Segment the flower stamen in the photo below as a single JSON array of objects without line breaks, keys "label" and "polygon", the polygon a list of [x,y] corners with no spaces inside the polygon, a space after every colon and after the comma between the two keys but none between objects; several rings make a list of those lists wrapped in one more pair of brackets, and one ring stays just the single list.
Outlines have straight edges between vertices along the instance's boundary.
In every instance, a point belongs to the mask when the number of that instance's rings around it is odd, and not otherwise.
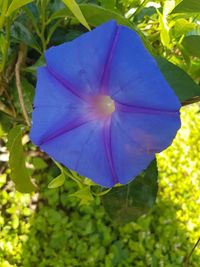
[{"label": "flower stamen", "polygon": [[115,103],[110,96],[106,95],[98,95],[100,96],[96,96],[93,100],[93,107],[94,109],[96,114],[102,116],[110,116],[115,110]]}]

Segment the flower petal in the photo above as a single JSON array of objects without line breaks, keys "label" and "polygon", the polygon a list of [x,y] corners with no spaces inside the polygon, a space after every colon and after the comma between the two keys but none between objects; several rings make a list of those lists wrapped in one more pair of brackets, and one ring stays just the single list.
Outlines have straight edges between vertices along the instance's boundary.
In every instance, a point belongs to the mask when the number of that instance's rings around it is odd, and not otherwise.
[{"label": "flower petal", "polygon": [[[111,21],[72,41],[50,49],[45,54],[47,66],[39,69],[35,100],[34,102],[33,123],[30,136],[32,141],[56,160],[83,176],[90,178],[96,183],[106,187],[111,187],[117,183],[125,184],[139,174],[154,158],[156,153],[161,151],[170,145],[180,125],[180,117],[179,113],[180,103],[162,75],[154,59],[147,51],[136,33],[124,26],[117,26],[115,22]],[[103,95],[112,97],[115,111],[107,117],[96,115],[93,96],[98,97]]]},{"label": "flower petal", "polygon": [[70,92],[70,89],[65,86],[52,75],[51,74],[46,67],[39,67],[37,73],[37,83],[34,100],[34,107],[58,107],[56,108],[65,107],[71,107],[76,108],[81,106],[85,104],[81,99]]},{"label": "flower petal", "polygon": [[56,160],[69,168],[77,172],[81,175],[92,179],[96,183],[106,187],[110,187],[113,186],[112,175],[110,171],[109,163],[107,161],[105,154],[105,150],[104,141],[102,133],[102,128],[97,121],[94,121],[89,123],[81,125],[81,126],[73,129],[64,134],[61,135],[54,139],[48,141],[48,142],[41,144],[40,148],[51,156]]},{"label": "flower petal", "polygon": [[112,124],[112,152],[114,156],[114,162],[115,170],[119,179],[119,183],[125,184],[135,177],[147,167],[154,158],[156,153],[161,151],[170,145],[180,126],[180,121],[179,114],[159,114],[136,112],[125,112],[117,111],[113,117]]},{"label": "flower petal", "polygon": [[48,67],[52,73],[60,77],[66,84],[70,85],[71,89],[79,95],[80,97],[85,98],[85,95],[89,94],[93,95],[98,92],[101,86],[103,73],[104,73],[104,67],[107,61],[109,51],[116,33],[117,25],[113,20],[109,22],[104,24],[90,32],[87,33],[74,40],[49,49],[46,51],[45,56]]},{"label": "flower petal", "polygon": [[146,49],[137,33],[124,26],[118,26],[118,36],[109,69],[110,71],[107,82],[107,86],[113,99],[123,103],[130,104],[137,106],[171,110],[177,110],[181,107],[178,99],[164,78],[159,69],[155,60]]},{"label": "flower petal", "polygon": [[83,117],[84,110],[86,109],[85,102],[84,102],[75,96],[65,87],[61,84],[48,72],[47,68],[43,67],[38,69],[38,73],[37,78],[38,78],[35,97],[34,102],[34,110],[32,116],[33,124],[31,130],[30,136],[32,141],[37,145],[39,145],[45,137],[45,136],[50,135],[56,132],[63,127],[68,123],[72,121],[78,117]]}]

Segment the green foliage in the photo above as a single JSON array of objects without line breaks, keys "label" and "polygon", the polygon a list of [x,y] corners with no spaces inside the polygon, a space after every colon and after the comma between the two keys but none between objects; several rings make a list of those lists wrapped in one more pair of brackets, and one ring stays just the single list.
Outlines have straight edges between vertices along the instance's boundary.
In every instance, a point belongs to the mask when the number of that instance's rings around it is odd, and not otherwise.
[{"label": "green foliage", "polygon": [[173,13],[200,13],[200,4],[199,0],[184,0],[182,1],[177,5],[173,11]]},{"label": "green foliage", "polygon": [[115,222],[121,224],[137,220],[141,216],[147,213],[154,203],[156,198],[158,186],[157,188],[157,176],[158,176],[156,160],[154,160],[146,170],[127,185],[113,188],[112,190],[102,197],[104,207],[111,219]]},{"label": "green foliage", "polygon": [[65,181],[65,174],[63,169],[61,169],[61,171],[60,175],[59,175],[55,178],[49,183],[48,188],[55,188],[59,187],[63,185]]},{"label": "green foliage", "polygon": [[114,11],[116,4],[116,0],[101,0],[101,6],[107,9],[113,9]]},{"label": "green foliage", "polygon": [[38,52],[41,53],[41,49],[37,41],[37,40],[31,32],[27,27],[23,25],[23,23],[16,21],[12,26],[11,36],[12,36],[14,42],[18,42],[19,43],[23,42],[24,43],[30,47],[34,49]]},{"label": "green foliage", "polygon": [[[90,25],[94,26],[98,26],[101,24],[106,22],[106,21],[114,19],[115,20],[120,24],[128,26],[133,29],[133,25],[129,22],[131,21],[128,20],[120,14],[113,11],[96,5],[88,4],[81,4],[80,7],[82,12],[84,16],[87,20]],[[64,17],[74,17],[73,13],[69,10],[67,9],[62,9],[53,15],[53,18]]]},{"label": "green foliage", "polygon": [[85,19],[85,18],[82,13],[80,9],[78,4],[74,1],[76,0],[63,0],[63,1],[70,10],[78,20],[81,23],[89,30],[90,30],[90,27]]},{"label": "green foliage", "polygon": [[71,196],[73,196],[79,199],[80,201],[80,203],[78,204],[82,205],[86,205],[91,204],[91,203],[94,199],[94,198],[91,192],[89,187],[84,187],[86,188],[83,188],[70,195]]},{"label": "green foliage", "polygon": [[[181,69],[175,65],[165,59],[158,56],[155,58],[158,64],[160,69],[171,87],[175,92],[181,102],[187,101],[189,99],[194,98],[200,95],[200,86],[199,86],[192,80],[190,76]],[[176,79],[173,78],[176,77]],[[190,90],[187,89],[190,88]]]},{"label": "green foliage", "polygon": [[6,16],[10,16],[13,12],[19,9],[29,3],[35,1],[33,0],[19,0],[21,1],[17,0],[13,0],[8,8],[7,13],[6,11]]},{"label": "green foliage", "polygon": [[22,143],[22,137],[21,126],[17,126],[11,130],[8,135],[8,138],[7,147],[10,154],[9,157],[9,164],[11,172],[11,177],[12,179],[15,183],[16,189],[21,192],[26,193],[32,192],[35,188],[32,182],[27,169],[25,166],[25,158]]},{"label": "green foliage", "polygon": [[186,36],[183,40],[183,44],[185,48],[188,52],[190,55],[195,56],[200,58],[200,35],[188,35],[190,36]]}]

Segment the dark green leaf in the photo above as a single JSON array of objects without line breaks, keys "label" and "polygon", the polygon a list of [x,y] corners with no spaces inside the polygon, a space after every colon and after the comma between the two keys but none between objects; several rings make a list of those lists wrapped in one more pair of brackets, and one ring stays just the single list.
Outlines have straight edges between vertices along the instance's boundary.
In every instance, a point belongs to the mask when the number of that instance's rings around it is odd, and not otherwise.
[{"label": "dark green leaf", "polygon": [[127,19],[120,14],[111,10],[97,6],[98,5],[86,4],[81,4],[80,7],[89,24],[90,24],[93,26],[98,26],[110,20],[116,20],[119,24],[127,26],[135,30],[135,26]]},{"label": "dark green leaf", "polygon": [[186,49],[189,54],[193,56],[200,57],[200,35],[188,35],[190,36],[186,36],[183,40],[182,44],[185,49]]},{"label": "dark green leaf", "polygon": [[[97,26],[101,25],[101,24],[110,20],[115,20],[120,24],[127,26],[133,29],[135,29],[135,28],[131,22],[120,14],[108,9],[103,8],[96,5],[88,4],[81,4],[80,7],[82,12],[84,16],[87,20],[89,24],[96,27]],[[66,8],[60,10],[53,15],[51,19],[53,19],[63,17],[74,17],[74,16],[70,10]]]},{"label": "dark green leaf", "polygon": [[141,216],[147,213],[153,205],[155,201],[157,193],[158,186],[157,185],[157,176],[158,176],[156,160],[154,160],[151,164],[143,173],[138,176],[131,182],[127,185],[113,188],[111,191],[102,197],[104,207],[107,212],[112,220],[119,224],[127,223],[128,222],[137,220]]},{"label": "dark green leaf", "polygon": [[37,41],[33,35],[29,30],[27,27],[26,27],[21,23],[16,21],[13,25],[11,30],[11,34],[12,38],[16,40],[18,42],[22,42],[26,44],[34,49],[40,53],[41,53],[41,49]]},{"label": "dark green leaf", "polygon": [[29,193],[33,191],[34,191],[35,187],[32,182],[27,169],[25,166],[25,157],[22,144],[22,137],[21,126],[17,126],[11,130],[8,135],[8,139],[7,146],[8,149],[10,154],[9,157],[9,163],[11,171],[11,178],[15,184],[17,190],[23,193]]},{"label": "dark green leaf", "polygon": [[189,99],[200,96],[200,86],[197,85],[187,73],[178,67],[162,57],[156,56],[155,58],[157,62],[159,67],[169,84],[171,86],[175,93],[178,97],[181,103]]},{"label": "dark green leaf", "polygon": [[180,3],[173,9],[172,13],[200,13],[200,1],[198,0],[184,0]]},{"label": "dark green leaf", "polygon": [[[39,29],[40,32],[39,26],[38,28],[39,22],[39,18],[40,14],[38,6],[33,3],[31,3],[27,5],[22,9],[25,11],[27,18],[28,16],[29,22],[29,23],[31,22],[34,27],[34,32],[36,29],[37,33]],[[23,16],[24,18],[24,15]]]},{"label": "dark green leaf", "polygon": [[[124,17],[120,14],[111,10],[100,7],[96,5],[88,4],[80,4],[80,7],[83,14],[89,24],[95,27],[100,25],[110,20],[116,20],[116,22],[120,25],[128,26],[130,28],[138,32],[148,50],[152,53],[152,49],[151,46],[146,38],[138,28],[126,18]],[[74,16],[70,11],[70,10],[66,8],[60,10],[54,14],[50,19],[54,19],[62,17],[74,17]]]}]

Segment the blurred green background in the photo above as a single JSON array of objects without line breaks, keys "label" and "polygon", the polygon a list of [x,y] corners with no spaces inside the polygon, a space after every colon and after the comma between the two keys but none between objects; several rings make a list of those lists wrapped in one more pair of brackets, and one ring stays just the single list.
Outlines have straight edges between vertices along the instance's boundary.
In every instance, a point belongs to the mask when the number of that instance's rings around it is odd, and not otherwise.
[{"label": "blurred green background", "polygon": [[[166,150],[157,156],[159,175],[159,189],[156,203],[150,212],[136,221],[120,226],[110,219],[101,204],[101,199],[97,197],[84,196],[83,200],[89,203],[81,205],[80,198],[73,195],[78,189],[77,184],[70,179],[66,179],[64,185],[55,189],[48,189],[48,183],[59,174],[59,170],[52,160],[35,148],[29,141],[27,127],[23,133],[23,142],[29,173],[33,176],[38,187],[35,193],[23,194],[17,191],[11,179],[8,163],[8,152],[6,147],[7,135],[10,129],[19,123],[25,125],[17,93],[14,75],[18,49],[22,44],[25,51],[23,64],[21,72],[21,79],[24,100],[29,118],[31,117],[33,96],[36,79],[35,72],[37,67],[43,63],[43,52],[49,47],[72,39],[87,31],[73,16],[64,16],[58,11],[64,7],[63,1],[55,0],[21,1],[25,6],[15,9],[11,15],[7,16],[3,14],[7,2],[8,6],[13,2],[0,0],[0,61],[1,65],[0,80],[0,218],[0,267],[72,267],[76,266],[85,267],[110,267],[114,266],[147,267],[163,267],[200,266],[200,246],[196,247],[188,264],[186,259],[200,236],[200,123],[200,104],[185,105],[181,110],[182,126],[172,145]],[[200,49],[199,45],[200,29],[200,5],[196,4],[197,12],[189,12],[186,5],[185,11],[175,14],[170,14],[175,6],[179,7],[180,0],[159,0],[155,1],[125,0],[101,0],[99,1],[78,1],[86,19],[91,27],[115,16],[119,21],[124,19],[133,25],[137,25],[138,30],[143,36],[147,46],[155,51],[157,55],[161,56],[183,69],[198,85],[200,81]],[[90,3],[95,5],[95,16],[90,15]]]}]

